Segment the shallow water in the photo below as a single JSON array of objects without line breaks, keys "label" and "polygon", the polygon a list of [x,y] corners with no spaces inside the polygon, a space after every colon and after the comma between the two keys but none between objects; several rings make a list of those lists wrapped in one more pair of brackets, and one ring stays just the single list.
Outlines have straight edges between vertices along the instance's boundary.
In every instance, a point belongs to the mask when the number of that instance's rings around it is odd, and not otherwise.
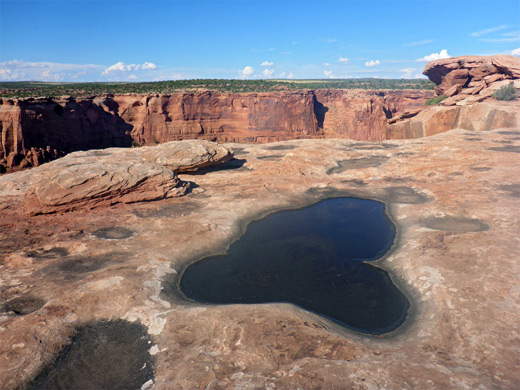
[{"label": "shallow water", "polygon": [[54,362],[43,368],[39,375],[23,388],[27,390],[45,389],[62,390],[82,389],[95,390],[109,389],[114,390],[127,390],[140,389],[145,383],[153,378],[154,372],[153,367],[154,361],[149,352],[151,341],[144,326],[122,320],[114,321],[101,321],[95,324],[85,326],[79,329],[69,345],[65,346],[57,356]]},{"label": "shallow water", "polygon": [[381,258],[392,246],[396,234],[394,226],[386,214],[384,204],[368,200],[349,198],[337,198],[323,201],[307,208],[276,213],[249,225],[245,234],[229,248],[228,254],[204,259],[189,266],[182,276],[180,287],[185,296],[199,302],[216,304],[288,302],[333,320],[346,327],[366,333],[377,334],[385,333],[395,329],[404,321],[410,303],[393,283],[386,272],[365,262]]}]

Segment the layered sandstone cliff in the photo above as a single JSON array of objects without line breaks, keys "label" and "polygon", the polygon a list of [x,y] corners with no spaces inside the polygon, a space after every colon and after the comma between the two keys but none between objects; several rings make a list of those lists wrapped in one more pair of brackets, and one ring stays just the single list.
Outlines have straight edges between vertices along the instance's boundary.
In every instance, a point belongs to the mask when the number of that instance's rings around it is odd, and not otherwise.
[{"label": "layered sandstone cliff", "polygon": [[166,95],[111,95],[77,99],[64,97],[56,99],[42,99],[0,100],[0,124],[1,134],[0,165],[10,168],[36,166],[69,152],[114,146],[151,145],[170,141],[188,139],[202,139],[223,142],[268,142],[304,138],[344,138],[373,141],[385,139],[386,121],[399,113],[423,106],[426,99],[432,96],[431,91],[391,91],[320,90],[310,91],[235,94],[207,92]]}]

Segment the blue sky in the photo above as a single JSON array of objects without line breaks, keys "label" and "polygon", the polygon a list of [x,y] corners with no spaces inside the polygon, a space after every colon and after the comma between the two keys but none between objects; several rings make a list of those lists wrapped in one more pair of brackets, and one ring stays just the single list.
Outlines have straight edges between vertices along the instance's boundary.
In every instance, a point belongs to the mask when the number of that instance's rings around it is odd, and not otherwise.
[{"label": "blue sky", "polygon": [[427,60],[462,55],[520,54],[520,1],[439,0],[375,1],[92,1],[16,1],[0,0],[0,80],[91,81],[140,81],[203,78],[350,78],[358,77],[405,78],[420,77]]}]

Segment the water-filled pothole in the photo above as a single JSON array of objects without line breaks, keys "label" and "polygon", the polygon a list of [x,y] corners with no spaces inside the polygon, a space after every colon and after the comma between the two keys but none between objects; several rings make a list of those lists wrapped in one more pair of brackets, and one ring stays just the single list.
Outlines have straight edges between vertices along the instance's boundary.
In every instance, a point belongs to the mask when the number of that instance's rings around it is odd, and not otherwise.
[{"label": "water-filled pothole", "polygon": [[151,341],[144,326],[122,320],[102,321],[95,324],[85,326],[79,329],[69,345],[65,346],[53,362],[42,370],[24,389],[140,389],[144,384],[153,379],[154,373],[154,361],[149,352]]},{"label": "water-filled pothole", "polygon": [[186,297],[199,302],[217,304],[250,304],[288,302],[333,320],[348,328],[371,334],[382,334],[396,329],[405,319],[410,305],[407,299],[395,285],[385,271],[364,262],[381,258],[392,246],[396,232],[394,226],[386,214],[384,204],[368,200],[349,198],[337,198],[326,200],[306,208],[275,213],[259,221],[251,223],[243,236],[231,245],[226,255],[210,257],[191,264],[185,271],[180,282],[180,288]]}]

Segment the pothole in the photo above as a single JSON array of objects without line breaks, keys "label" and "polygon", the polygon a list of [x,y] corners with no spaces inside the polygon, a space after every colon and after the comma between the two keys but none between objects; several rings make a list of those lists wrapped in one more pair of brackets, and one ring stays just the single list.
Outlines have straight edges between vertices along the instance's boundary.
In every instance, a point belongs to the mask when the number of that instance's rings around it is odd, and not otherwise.
[{"label": "pothole", "polygon": [[429,217],[422,220],[421,224],[426,227],[431,229],[444,231],[459,232],[465,233],[468,232],[477,232],[489,230],[489,226],[483,221],[477,219],[473,219],[464,217],[452,216],[446,216],[444,217]]},{"label": "pothole", "polygon": [[60,351],[53,362],[46,366],[24,389],[110,389],[117,390],[140,389],[142,385],[154,378],[154,361],[149,352],[152,342],[143,325],[122,320],[102,321],[79,328],[69,344]]},{"label": "pothole", "polygon": [[[302,209],[279,212],[250,224],[242,237],[231,245],[226,255],[210,257],[193,263],[185,270],[179,283],[180,289],[189,299],[204,303],[217,304],[252,304],[288,302],[337,322],[346,327],[370,334],[380,334],[395,330],[405,319],[410,305],[407,299],[394,284],[386,272],[365,262],[381,258],[392,246],[396,232],[394,226],[386,214],[384,203],[352,198],[336,198],[326,200]],[[172,291],[171,284],[163,290]]]},{"label": "pothole", "polygon": [[105,239],[113,240],[126,239],[131,237],[136,233],[129,229],[121,227],[107,227],[109,228],[104,228],[93,232],[92,234],[98,238]]}]

